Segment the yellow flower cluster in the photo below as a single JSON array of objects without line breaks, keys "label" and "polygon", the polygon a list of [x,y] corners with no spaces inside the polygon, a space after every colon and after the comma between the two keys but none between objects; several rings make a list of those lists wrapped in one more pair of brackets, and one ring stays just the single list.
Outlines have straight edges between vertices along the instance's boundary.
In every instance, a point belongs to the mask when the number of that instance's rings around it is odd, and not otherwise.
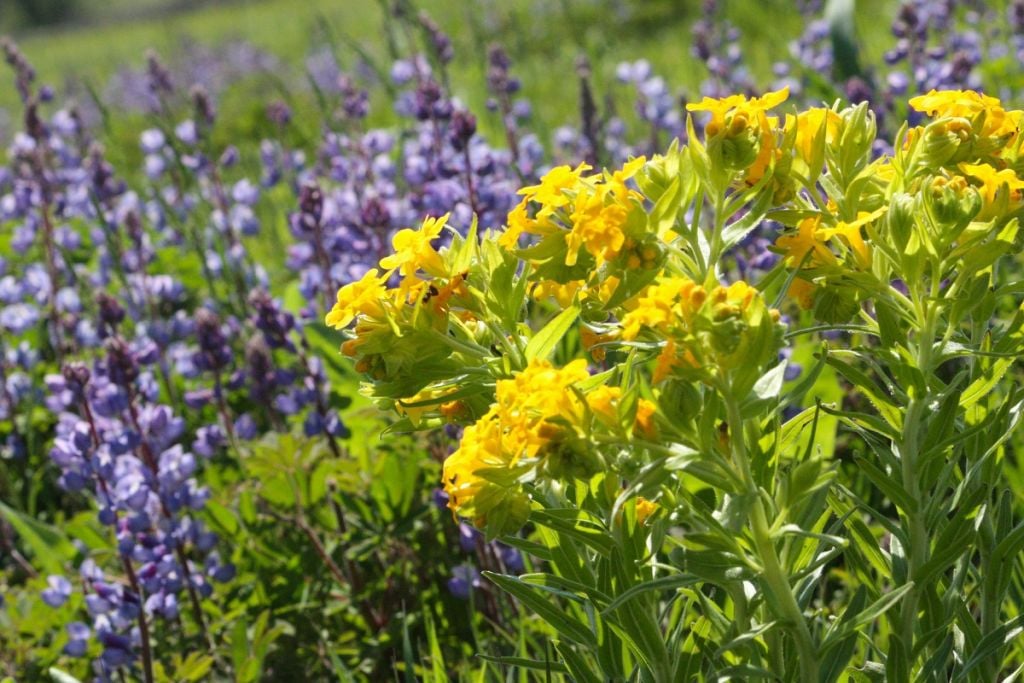
[{"label": "yellow flower cluster", "polygon": [[650,337],[666,341],[657,360],[653,380],[659,382],[677,374],[690,379],[713,381],[718,372],[729,370],[745,359],[755,365],[765,361],[765,350],[773,354],[777,342],[776,327],[779,317],[778,312],[767,308],[760,293],[746,282],[738,280],[727,286],[718,285],[709,292],[703,287],[684,277],[667,277],[649,286],[626,306],[627,311],[622,320],[622,338],[628,341],[638,339],[645,330]]},{"label": "yellow flower cluster", "polygon": [[493,480],[503,481],[521,462],[531,471],[560,455],[564,456],[578,439],[576,428],[582,424],[584,406],[573,391],[572,386],[589,377],[585,360],[579,359],[562,368],[556,368],[546,361],[534,360],[521,372],[508,379],[498,381],[495,390],[496,399],[489,411],[474,424],[466,427],[458,449],[445,460],[443,474],[444,484],[452,510],[482,521],[487,515],[486,495],[481,505],[480,492],[496,485]]},{"label": "yellow flower cluster", "polygon": [[933,119],[950,118],[967,120],[975,133],[984,138],[994,138],[1001,141],[1000,146],[1006,145],[1017,134],[1022,112],[1018,111],[1005,111],[999,99],[972,91],[957,90],[953,91],[933,91],[913,98],[908,102],[912,108],[927,115]]},{"label": "yellow flower cluster", "polygon": [[[587,478],[616,464],[606,449],[641,450],[672,433],[683,413],[670,411],[698,383],[742,401],[777,358],[782,342],[780,315],[764,301],[784,289],[820,321],[835,323],[876,315],[863,302],[898,279],[943,283],[968,244],[991,242],[970,261],[972,275],[992,264],[977,255],[996,254],[1015,240],[1016,218],[1024,209],[1024,156],[1020,152],[1020,112],[1005,110],[997,99],[967,91],[930,92],[910,104],[933,119],[907,132],[893,155],[871,160],[876,126],[866,107],[813,109],[776,116],[769,113],[789,96],[785,89],[758,97],[707,98],[687,108],[706,115],[703,141],[691,129],[690,141],[648,161],[638,157],[616,170],[595,172],[587,164],[554,167],[535,184],[524,188],[503,229],[452,237],[451,247],[436,246],[449,217],[427,218],[420,228],[400,230],[393,238],[394,251],[359,280],[342,288],[325,322],[335,328],[352,328],[342,350],[373,383],[372,392],[416,427],[448,421],[467,425],[460,446],[444,463],[444,482],[452,510],[495,529],[514,530],[530,509],[526,484]],[[758,286],[731,279],[731,250],[768,217],[788,226],[773,239],[779,264]],[[584,359],[550,363],[579,348],[601,369],[589,369]],[[637,501],[637,517],[647,519],[657,505]]]},{"label": "yellow flower cluster", "polygon": [[[564,239],[565,245],[563,261],[566,266],[576,266],[581,249],[588,253],[598,266],[617,257],[627,240],[627,222],[634,211],[642,213],[642,195],[626,184],[644,165],[645,159],[641,157],[631,161],[615,173],[583,174],[591,168],[584,163],[572,169],[568,166],[557,166],[542,177],[539,184],[521,189],[522,200],[508,217],[508,226],[498,242],[507,249],[514,249],[523,233]],[[535,215],[530,218],[531,208]]]},{"label": "yellow flower cluster", "polygon": [[822,226],[823,216],[820,214],[803,219],[798,224],[796,233],[779,236],[775,245],[786,258],[789,265],[794,266],[802,265],[806,268],[818,268],[838,265],[839,261],[829,245],[832,239],[837,237],[849,255],[849,265],[862,270],[870,268],[872,257],[871,248],[864,238],[864,230],[880,218],[887,211],[884,207],[873,212],[860,211],[853,221],[836,220],[832,215],[828,217],[836,222],[830,227]]},{"label": "yellow flower cluster", "polygon": [[705,126],[705,135],[710,149],[713,144],[721,150],[721,157],[726,166],[736,169],[746,169],[745,177],[746,183],[753,184],[760,180],[777,157],[777,138],[778,118],[768,116],[767,111],[781,104],[789,97],[788,87],[759,97],[749,98],[743,95],[735,95],[719,99],[705,97],[701,102],[687,105],[687,110],[693,112],[710,112],[710,119]]},{"label": "yellow flower cluster", "polygon": [[633,340],[637,338],[642,328],[655,330],[663,335],[669,334],[676,327],[691,328],[694,317],[704,304],[707,294],[703,287],[684,277],[665,277],[655,284],[649,286],[630,304],[629,309],[622,321],[624,339]]}]

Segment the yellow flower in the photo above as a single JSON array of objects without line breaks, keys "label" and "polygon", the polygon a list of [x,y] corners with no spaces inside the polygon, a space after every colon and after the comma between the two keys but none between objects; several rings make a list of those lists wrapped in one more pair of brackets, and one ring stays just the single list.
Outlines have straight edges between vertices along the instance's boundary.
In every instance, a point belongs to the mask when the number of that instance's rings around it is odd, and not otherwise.
[{"label": "yellow flower", "polygon": [[551,215],[556,209],[566,206],[571,200],[565,191],[576,191],[581,183],[582,172],[590,170],[589,164],[581,163],[574,170],[567,165],[555,167],[542,177],[538,185],[525,187],[519,190],[517,194],[524,195],[526,199],[540,204],[541,208],[538,213],[538,219]]},{"label": "yellow flower", "polygon": [[657,410],[656,404],[646,399],[640,398],[638,401],[634,425],[634,430],[648,440],[654,440],[657,436],[657,430],[654,420]]},{"label": "yellow flower", "polygon": [[819,214],[800,221],[797,226],[797,232],[780,236],[777,240],[775,245],[785,256],[790,267],[797,267],[801,265],[811,268],[837,264],[835,256],[828,248],[823,237],[819,233],[821,218]]},{"label": "yellow flower", "polygon": [[447,274],[444,262],[437,251],[429,243],[437,238],[449,219],[450,213],[437,218],[427,217],[419,230],[404,229],[395,234],[392,241],[395,253],[382,259],[380,263],[382,268],[391,269],[398,268],[403,276],[413,276],[418,270],[422,270],[436,277],[445,277]]},{"label": "yellow flower", "polygon": [[1015,171],[1010,169],[997,170],[989,164],[962,164],[961,169],[970,176],[981,183],[979,188],[984,207],[978,217],[981,220],[989,219],[994,217],[993,212],[996,208],[997,195],[1001,190],[1007,194],[1007,205],[1005,211],[1009,213],[1018,209],[1024,204],[1024,180],[1018,177]]},{"label": "yellow flower", "polygon": [[709,111],[712,117],[705,127],[706,138],[721,138],[739,143],[731,146],[730,155],[725,162],[734,168],[746,168],[744,179],[749,185],[759,181],[777,157],[776,138],[777,118],[767,116],[767,111],[787,100],[789,87],[747,100],[744,95],[735,95],[722,99],[704,98],[700,103],[687,105],[688,111]]},{"label": "yellow flower", "polygon": [[532,289],[532,295],[536,301],[541,301],[548,297],[553,298],[561,307],[567,307],[572,304],[576,294],[585,283],[583,280],[571,280],[565,283],[560,283],[554,280],[541,280],[534,285]]},{"label": "yellow flower", "polygon": [[601,385],[586,395],[588,406],[593,413],[608,424],[613,425],[618,421],[618,403],[621,396],[621,388],[605,385]]},{"label": "yellow flower", "polygon": [[608,192],[606,185],[600,185],[591,192],[581,192],[577,197],[570,218],[573,227],[566,239],[567,249],[565,264],[571,266],[577,263],[579,249],[583,247],[596,258],[598,266],[615,257],[625,242],[623,227],[633,206],[628,200],[628,196],[620,197]]},{"label": "yellow flower", "polygon": [[831,228],[817,228],[815,236],[827,240],[837,236],[841,237],[853,252],[858,266],[862,269],[868,269],[871,264],[871,251],[869,246],[865,243],[861,234],[861,228],[873,222],[886,212],[886,206],[872,212],[858,212],[858,218],[851,222],[838,222],[836,226]]},{"label": "yellow flower", "polygon": [[652,376],[653,383],[658,384],[673,374],[676,368],[699,368],[699,363],[690,349],[678,346],[673,339],[669,338],[656,360],[656,366]]},{"label": "yellow flower", "polygon": [[[810,163],[814,156],[816,143],[831,145],[839,135],[843,119],[834,110],[822,108],[813,108],[798,114],[795,118],[796,134],[795,149],[804,162]],[[824,140],[818,137],[824,128]]]},{"label": "yellow flower", "polygon": [[531,232],[537,222],[529,217],[527,209],[529,198],[525,198],[508,214],[507,221],[507,226],[505,230],[498,239],[498,244],[502,247],[509,250],[514,249],[518,246],[518,241],[521,234],[525,232]]},{"label": "yellow flower", "polygon": [[474,424],[466,428],[457,450],[445,460],[443,468],[444,485],[449,497],[449,507],[457,512],[479,515],[485,511],[476,509],[477,498],[486,487],[496,487],[479,474],[487,468],[506,469],[516,466],[520,461],[544,456],[546,447],[566,429],[582,421],[582,405],[570,387],[589,377],[586,360],[579,359],[562,368],[556,368],[546,361],[533,359],[524,370],[510,379],[499,380],[496,384],[496,401],[487,413]]},{"label": "yellow flower", "polygon": [[644,525],[650,517],[656,513],[660,509],[659,505],[642,497],[638,497],[636,504],[636,517],[638,524]]},{"label": "yellow flower", "polygon": [[932,89],[929,93],[917,96],[909,100],[910,106],[916,110],[932,117],[955,117],[970,118],[984,110],[988,110],[1001,107],[1001,102],[996,98],[988,96],[969,90],[947,90],[939,91]]},{"label": "yellow flower", "polygon": [[985,112],[985,121],[978,134],[985,137],[1012,137],[1016,132],[1015,112],[1005,112],[999,99],[969,90],[953,90],[937,91],[933,89],[929,93],[912,98],[909,102],[911,107],[933,118],[948,117],[964,118],[974,120],[980,113]]},{"label": "yellow flower", "polygon": [[640,196],[639,194],[629,189],[625,182],[635,176],[646,163],[646,157],[640,156],[629,161],[619,170],[614,171],[608,179],[607,183],[611,188],[613,193],[624,197],[630,195]]},{"label": "yellow flower", "polygon": [[816,289],[814,284],[800,277],[793,278],[793,280],[787,292],[790,297],[796,300],[800,307],[806,310],[812,309],[814,304],[814,297]]},{"label": "yellow flower", "polygon": [[471,509],[474,499],[489,482],[477,473],[486,468],[499,468],[507,466],[507,461],[502,457],[501,444],[501,426],[493,409],[475,423],[465,428],[458,448],[445,461],[443,467],[443,483],[445,491],[449,497],[448,507],[455,512]]},{"label": "yellow flower", "polygon": [[608,333],[600,334],[594,331],[586,325],[581,325],[579,329],[581,345],[588,352],[595,361],[602,362],[606,357],[606,351],[604,347],[600,345],[615,339],[617,335],[613,333]]},{"label": "yellow flower", "polygon": [[780,90],[766,93],[762,96],[749,99],[742,94],[732,95],[725,98],[718,99],[705,96],[701,102],[687,105],[687,111],[707,111],[711,113],[711,119],[705,129],[706,135],[715,136],[725,128],[727,113],[742,114],[744,122],[754,119],[768,110],[782,103],[788,98],[789,92],[788,86]]},{"label": "yellow flower", "polygon": [[589,378],[586,359],[577,359],[559,370],[546,361],[533,359],[525,369],[510,380],[502,380],[496,383],[496,402],[500,419],[505,430],[503,446],[513,464],[523,457],[535,457],[543,446],[551,437],[551,430],[546,428],[545,423],[552,419],[560,419],[573,423],[578,422],[581,416],[581,406],[576,396],[570,389],[571,385]]},{"label": "yellow flower", "polygon": [[434,403],[425,405],[414,405],[441,398],[446,394],[451,392],[428,387],[422,390],[413,396],[401,399],[395,402],[395,409],[398,414],[408,417],[410,421],[414,426],[418,426],[424,414],[439,409],[438,403]]},{"label": "yellow flower", "polygon": [[378,277],[378,269],[369,269],[360,280],[349,284],[338,290],[336,302],[330,312],[326,315],[325,322],[328,326],[340,329],[347,327],[352,320],[358,315],[364,315],[374,318],[382,318],[384,314],[381,302],[386,295],[384,284],[386,277]]},{"label": "yellow flower", "polygon": [[703,287],[686,278],[680,277],[668,277],[646,288],[630,305],[630,309],[622,319],[623,331],[622,337],[627,340],[636,339],[641,329],[645,327],[665,334],[671,327],[681,323],[688,325],[697,311],[703,304],[706,298],[706,293]]},{"label": "yellow flower", "polygon": [[[617,427],[619,405],[622,393],[621,388],[613,386],[603,385],[591,391],[586,397],[588,406],[595,416],[610,427]],[[656,438],[656,428],[654,424],[654,416],[656,412],[656,405],[647,399],[638,398],[633,427],[634,432],[648,439]]]}]

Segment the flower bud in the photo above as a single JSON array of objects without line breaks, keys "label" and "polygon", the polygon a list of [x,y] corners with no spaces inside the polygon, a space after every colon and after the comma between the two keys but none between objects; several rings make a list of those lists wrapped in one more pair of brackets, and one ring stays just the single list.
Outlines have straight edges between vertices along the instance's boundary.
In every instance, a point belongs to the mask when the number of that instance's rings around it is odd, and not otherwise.
[{"label": "flower bud", "polygon": [[926,208],[933,219],[940,234],[931,236],[936,247],[943,249],[958,237],[968,224],[980,211],[982,203],[979,193],[961,176],[954,176],[948,179],[943,176],[935,176],[921,194]]},{"label": "flower bud", "polygon": [[894,194],[890,202],[889,210],[885,219],[888,232],[892,237],[893,245],[901,252],[905,250],[913,230],[917,208],[914,196],[904,192]]},{"label": "flower bud", "polygon": [[842,159],[860,159],[869,153],[876,137],[877,127],[873,111],[868,109],[867,102],[863,102],[856,107],[846,110],[841,114],[843,121],[840,126],[841,134],[839,148],[835,155]]},{"label": "flower bud", "polygon": [[970,121],[966,119],[949,117],[936,120],[931,123],[924,129],[921,152],[923,162],[932,167],[936,167],[963,161],[971,152],[973,137],[973,132]]}]

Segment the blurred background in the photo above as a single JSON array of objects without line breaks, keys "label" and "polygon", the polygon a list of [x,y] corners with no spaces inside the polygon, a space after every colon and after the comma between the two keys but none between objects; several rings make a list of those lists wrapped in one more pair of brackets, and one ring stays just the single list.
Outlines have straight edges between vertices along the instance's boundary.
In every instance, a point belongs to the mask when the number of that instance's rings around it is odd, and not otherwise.
[{"label": "blurred background", "polygon": [[[0,33],[11,33],[35,67],[41,82],[76,98],[82,108],[103,104],[126,111],[145,110],[143,76],[147,49],[155,50],[184,84],[201,83],[218,98],[221,111],[233,115],[243,128],[267,99],[251,97],[255,93],[278,94],[286,90],[291,98],[310,94],[309,80],[330,80],[330,68],[385,74],[394,56],[392,28],[385,20],[391,2],[335,0],[223,0],[0,0]],[[588,58],[597,86],[614,80],[616,64],[643,58],[670,84],[676,95],[695,96],[709,72],[694,47],[693,25],[712,16],[718,29],[727,26],[735,63],[757,84],[772,82],[774,63],[792,58],[793,44],[807,31],[807,16],[822,15],[821,1],[703,2],[696,0],[422,0],[411,12],[425,11],[451,37],[455,58],[450,67],[453,92],[474,109],[484,105],[487,45],[500,42],[513,60],[526,98],[534,103],[539,126],[564,122],[566,110],[576,107],[576,93],[550,74],[573,74],[580,56]],[[900,6],[896,1],[862,0],[856,4],[857,42],[869,62],[876,61],[892,38],[878,29],[877,21],[892,22]],[[370,124],[388,124],[390,106],[370,106]],[[8,88],[0,89],[0,110],[16,110],[16,92]],[[0,135],[9,129],[9,114],[0,114]]]}]

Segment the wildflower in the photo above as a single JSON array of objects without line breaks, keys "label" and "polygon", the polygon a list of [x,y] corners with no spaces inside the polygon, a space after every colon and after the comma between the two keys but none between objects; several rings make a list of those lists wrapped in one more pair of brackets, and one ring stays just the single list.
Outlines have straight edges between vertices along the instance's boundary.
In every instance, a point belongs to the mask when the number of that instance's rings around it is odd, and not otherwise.
[{"label": "wildflower", "polygon": [[738,94],[718,99],[706,97],[699,103],[692,103],[687,105],[687,111],[707,111],[711,113],[711,119],[705,127],[705,131],[708,136],[716,136],[739,115],[744,123],[785,101],[790,93],[787,86],[780,90],[767,93],[763,96],[747,99],[746,95]]},{"label": "wildflower", "polygon": [[622,168],[611,173],[610,177],[607,178],[607,183],[610,187],[613,193],[619,196],[627,196],[631,193],[640,196],[628,188],[626,182],[632,178],[643,168],[646,163],[646,158],[642,156],[635,158],[624,164]]},{"label": "wildflower", "polygon": [[506,249],[516,249],[520,236],[525,232],[533,232],[533,228],[538,223],[528,216],[528,208],[529,197],[524,197],[508,215],[507,220],[507,226],[505,230],[498,239],[498,244]]},{"label": "wildflower", "polygon": [[690,350],[686,348],[682,348],[670,337],[656,359],[656,365],[652,375],[653,383],[658,384],[674,374],[677,369],[687,369],[699,367],[699,363]]},{"label": "wildflower", "polygon": [[532,287],[532,295],[536,300],[540,301],[550,297],[556,301],[560,306],[565,307],[571,305],[577,293],[586,283],[582,280],[571,280],[565,283],[560,283],[554,280],[545,279],[538,282]]},{"label": "wildflower", "polygon": [[657,430],[654,420],[657,410],[656,404],[644,398],[639,398],[637,405],[637,410],[634,423],[634,431],[649,440],[657,438]]},{"label": "wildflower", "polygon": [[[962,164],[961,169],[971,177],[980,183],[979,191],[983,202],[983,209],[978,218],[982,220],[992,218],[996,215],[1010,213],[1024,206],[1024,182],[1013,169],[997,170],[989,164]],[[1006,201],[1005,209],[999,206],[1000,201]]]},{"label": "wildflower", "polygon": [[823,237],[818,233],[821,220],[820,214],[802,220],[797,224],[797,233],[783,235],[778,238],[775,245],[787,259],[787,264],[795,268],[802,264],[809,267],[816,267],[824,265],[834,265],[836,260],[834,255],[828,248]]},{"label": "wildflower", "polygon": [[613,425],[618,422],[618,403],[622,393],[619,387],[605,385],[601,385],[587,395],[587,403],[590,410],[608,424]]},{"label": "wildflower", "polygon": [[638,524],[643,525],[660,509],[660,505],[642,497],[638,497],[636,503],[636,518]]},{"label": "wildflower", "polygon": [[[619,421],[619,407],[622,396],[622,389],[614,386],[601,385],[586,396],[588,407],[600,420],[610,427],[615,428]],[[636,412],[633,425],[634,432],[645,438],[653,438],[655,434],[655,428],[653,418],[656,411],[656,404],[646,399],[640,397],[637,401]]]},{"label": "wildflower", "polygon": [[581,344],[585,350],[589,352],[594,360],[599,362],[604,360],[606,356],[606,349],[601,345],[614,339],[618,335],[605,333],[605,334],[598,333],[587,326],[581,325],[579,329]]},{"label": "wildflower", "polygon": [[572,199],[565,192],[577,190],[582,182],[582,173],[592,168],[587,164],[581,163],[574,170],[567,165],[555,167],[541,177],[539,184],[522,188],[518,193],[527,199],[542,205],[537,215],[538,219],[550,216],[555,210],[567,206]]},{"label": "wildflower", "polygon": [[384,314],[381,302],[387,292],[384,286],[385,277],[378,277],[377,269],[369,269],[359,281],[354,282],[339,289],[336,301],[330,312],[326,315],[325,322],[328,326],[340,329],[346,328],[357,315],[364,315],[374,318],[382,318]]},{"label": "wildflower", "polygon": [[865,243],[861,234],[861,228],[871,223],[885,213],[886,206],[873,212],[858,212],[857,219],[851,222],[839,221],[835,227],[829,228],[818,228],[815,232],[815,236],[827,240],[837,236],[841,237],[853,252],[857,265],[863,269],[869,268],[871,263],[871,251],[869,246]]},{"label": "wildflower", "polygon": [[608,186],[600,185],[591,192],[581,192],[577,197],[570,218],[573,227],[566,239],[567,249],[565,264],[571,266],[577,263],[579,248],[584,247],[597,260],[598,265],[615,257],[623,245],[626,239],[623,228],[633,205],[629,200],[629,195],[620,196],[608,191]]},{"label": "wildflower", "polygon": [[969,90],[950,90],[938,91],[933,89],[929,93],[912,98],[909,103],[912,108],[934,118],[950,117],[967,119],[973,121],[981,114],[985,115],[981,129],[976,131],[982,137],[1004,138],[1007,142],[1016,132],[1016,122],[1012,112],[1005,112],[999,99]]},{"label": "wildflower", "polygon": [[795,149],[802,160],[809,165],[815,157],[815,148],[819,145],[830,145],[838,138],[842,124],[842,118],[833,110],[822,108],[812,108],[796,115],[796,117],[787,121],[787,128],[791,122],[796,128]]},{"label": "wildflower", "polygon": [[703,287],[684,277],[669,277],[647,287],[637,298],[622,320],[623,328],[623,338],[627,340],[636,339],[642,327],[657,330],[664,334],[672,327],[679,324],[689,325],[707,297]]},{"label": "wildflower", "polygon": [[436,277],[445,277],[447,273],[443,260],[430,243],[437,238],[449,219],[450,212],[438,218],[427,217],[419,230],[404,229],[395,234],[392,241],[395,253],[380,260],[381,267],[387,269],[398,268],[401,274],[406,277],[413,276],[417,271],[422,270]]},{"label": "wildflower", "polygon": [[[449,497],[449,507],[457,513],[473,517],[478,526],[486,523],[491,510],[500,505],[505,515],[512,509],[514,519],[525,518],[524,499],[520,491],[506,484],[510,478],[497,472],[512,472],[518,467],[533,469],[549,458],[556,458],[561,466],[566,459],[586,454],[576,451],[574,427],[582,421],[582,405],[570,387],[589,377],[585,360],[579,359],[562,368],[556,368],[547,361],[535,359],[522,371],[510,379],[499,380],[496,385],[496,401],[485,415],[465,429],[458,449],[445,460],[443,474],[445,490]],[[494,478],[500,478],[504,485],[493,483]],[[563,448],[568,443],[572,448]]]},{"label": "wildflower", "polygon": [[805,310],[809,310],[813,308],[814,297],[816,289],[814,284],[800,277],[795,277],[791,283],[787,293],[793,299]]},{"label": "wildflower", "polygon": [[704,128],[710,150],[719,145],[722,161],[729,168],[747,170],[744,178],[749,185],[755,183],[763,177],[776,155],[775,130],[777,119],[768,116],[766,112],[786,100],[789,93],[788,86],[780,90],[767,93],[763,96],[748,99],[743,95],[734,95],[720,99],[706,97],[699,103],[687,105],[688,111],[707,111],[712,116]]},{"label": "wildflower", "polygon": [[500,425],[494,408],[474,424],[466,427],[464,431],[458,447],[445,461],[443,467],[443,482],[445,492],[448,496],[448,507],[456,513],[471,510],[476,495],[489,483],[477,473],[486,468],[504,468],[508,464],[502,453]]},{"label": "wildflower", "polygon": [[424,414],[434,409],[437,404],[429,402],[444,395],[442,392],[435,389],[427,388],[410,397],[399,400],[395,402],[395,408],[399,415],[408,417],[413,426],[419,426]]},{"label": "wildflower", "polygon": [[48,605],[55,608],[62,606],[67,601],[71,594],[72,590],[72,585],[65,577],[57,575],[52,575],[47,578],[48,588],[42,591],[41,596],[44,602]]}]

